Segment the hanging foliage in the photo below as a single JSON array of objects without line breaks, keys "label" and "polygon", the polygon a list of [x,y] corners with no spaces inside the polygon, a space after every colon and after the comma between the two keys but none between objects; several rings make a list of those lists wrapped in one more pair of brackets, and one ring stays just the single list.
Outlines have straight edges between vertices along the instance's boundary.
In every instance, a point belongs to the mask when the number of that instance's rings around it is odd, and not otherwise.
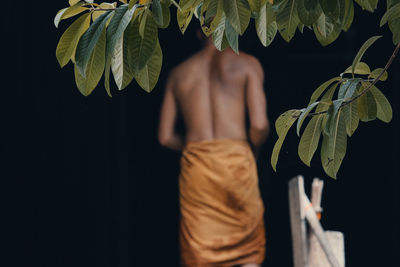
[{"label": "hanging foliage", "polygon": [[[177,20],[180,31],[184,34],[189,24],[196,18],[206,36],[211,36],[217,49],[223,50],[229,47],[239,54],[239,38],[251,24],[249,20],[254,19],[257,35],[264,46],[269,46],[278,34],[289,43],[298,31],[312,30],[323,47],[335,41],[342,32],[349,30],[354,18],[354,10],[356,5],[369,12],[374,12],[378,4],[379,0],[179,0],[122,0],[112,3],[96,3],[92,0],[68,0],[69,6],[59,11],[53,21],[56,27],[65,19],[76,17],[61,37],[56,50],[56,56],[61,67],[66,66],[70,60],[75,66],[75,78],[78,89],[85,96],[91,95],[104,74],[104,87],[111,98],[110,79],[111,73],[119,90],[124,89],[135,79],[140,87],[149,93],[153,90],[159,78],[163,59],[162,49],[158,39],[158,30],[169,26],[171,18],[171,8],[177,8]],[[373,37],[366,42],[355,57],[353,64],[338,77],[334,78],[323,84],[314,92],[307,108],[300,110],[290,110],[281,115],[276,122],[276,128],[279,138],[274,148],[271,160],[272,165],[275,170],[279,152],[287,133],[293,124],[297,121],[297,132],[299,136],[303,124],[308,117],[312,117],[306,126],[299,143],[299,156],[305,164],[309,165],[322,135],[321,159],[324,169],[329,176],[335,177],[346,152],[347,137],[354,133],[360,121],[366,122],[377,118],[388,123],[392,117],[392,110],[385,96],[375,86],[376,82],[386,80],[388,66],[371,71],[369,66],[361,61],[364,51],[380,37]],[[393,35],[394,45],[400,44],[400,0],[386,0],[387,11],[381,19],[381,26],[388,25]]]}]

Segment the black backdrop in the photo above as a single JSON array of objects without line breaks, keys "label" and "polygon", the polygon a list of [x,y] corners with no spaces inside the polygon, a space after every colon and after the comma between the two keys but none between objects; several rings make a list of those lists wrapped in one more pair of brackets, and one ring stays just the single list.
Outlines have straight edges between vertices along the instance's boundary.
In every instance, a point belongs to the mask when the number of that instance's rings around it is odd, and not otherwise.
[{"label": "black backdrop", "polygon": [[[0,164],[2,207],[0,220],[6,224],[2,227],[0,240],[4,246],[2,260],[11,262],[15,266],[179,266],[178,233],[179,218],[177,182],[179,155],[161,148],[156,140],[159,108],[167,75],[171,69],[200,48],[192,25],[184,37],[179,32],[174,18],[170,29],[160,31],[160,39],[164,53],[164,63],[159,83],[153,93],[147,94],[134,84],[122,92],[114,91],[113,99],[108,98],[101,84],[88,99],[80,95],[74,84],[72,64],[61,71],[55,57],[55,49],[59,38],[69,22],[63,22],[58,31],[52,23],[56,11],[64,7],[67,1],[25,1],[5,6],[1,16],[2,73]],[[273,131],[259,162],[261,188],[266,207],[267,245],[266,266],[292,266],[287,196],[287,180],[295,175],[304,174],[308,188],[314,175],[323,178],[326,184],[323,199],[324,212],[322,222],[326,229],[339,230],[345,233],[347,266],[400,266],[397,255],[400,250],[399,220],[396,216],[399,211],[399,117],[400,57],[390,69],[390,79],[381,86],[393,105],[395,119],[388,125],[378,121],[361,125],[354,137],[349,140],[348,152],[336,181],[326,176],[321,169],[317,155],[309,168],[305,167],[297,156],[297,138],[294,132],[290,133],[282,150],[277,173],[272,172],[269,159],[276,136]],[[286,109],[304,106],[313,90],[321,83],[339,73],[351,63],[353,57],[363,42],[372,35],[381,34],[385,36],[366,55],[371,66],[382,68],[394,48],[387,28],[378,28],[379,16],[363,12],[356,6],[356,21],[349,32],[341,35],[338,41],[323,49],[308,29],[303,35],[297,34],[292,43],[286,44],[279,36],[269,48],[262,48],[252,29],[241,38],[241,49],[258,57],[265,68],[269,116],[272,122]]]}]

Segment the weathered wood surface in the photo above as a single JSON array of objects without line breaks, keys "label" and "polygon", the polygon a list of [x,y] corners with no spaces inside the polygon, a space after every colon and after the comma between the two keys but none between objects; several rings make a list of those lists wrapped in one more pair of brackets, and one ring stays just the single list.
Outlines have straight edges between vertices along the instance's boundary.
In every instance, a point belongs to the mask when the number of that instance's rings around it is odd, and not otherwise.
[{"label": "weathered wood surface", "polygon": [[[320,244],[315,235],[310,235],[309,244],[310,242],[309,266],[312,267],[332,267],[328,260]],[[345,262],[344,239],[344,235],[340,232],[329,231],[325,231],[325,235],[327,238],[331,248],[332,248],[333,253],[338,261],[340,266],[343,267],[345,266]]]},{"label": "weathered wood surface", "polygon": [[[319,180],[314,180],[312,191],[313,193],[313,203],[310,202],[304,191],[304,182],[303,177],[299,176],[289,181],[289,199],[291,226],[293,254],[294,262],[294,267],[344,267],[344,238],[336,233],[326,235],[319,221],[319,219],[315,210],[320,211],[322,210],[320,206],[322,195],[323,182]],[[305,220],[308,222],[311,230],[308,237],[307,230]],[[320,264],[329,264],[327,265],[315,265],[317,261]],[[321,258],[326,261],[319,260]],[[316,246],[315,241],[319,247]]]},{"label": "weathered wood surface", "polygon": [[308,250],[307,237],[306,226],[303,214],[302,213],[301,193],[304,189],[303,178],[299,176],[293,179],[289,183],[289,201],[290,215],[291,227],[292,243],[293,255],[294,267],[308,267]]}]

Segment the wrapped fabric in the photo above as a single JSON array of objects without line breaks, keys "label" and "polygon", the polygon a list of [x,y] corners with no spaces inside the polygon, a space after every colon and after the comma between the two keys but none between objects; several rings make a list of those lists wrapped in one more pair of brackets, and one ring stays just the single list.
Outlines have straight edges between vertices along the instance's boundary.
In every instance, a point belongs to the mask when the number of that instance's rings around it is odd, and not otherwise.
[{"label": "wrapped fabric", "polygon": [[179,183],[180,189],[180,207],[181,211],[180,234],[180,239],[182,263],[184,267],[207,266],[232,266],[249,263],[263,263],[265,251],[265,234],[263,218],[264,209],[259,190],[257,170],[253,154],[247,142],[238,140],[222,140],[191,142],[186,145],[181,158],[181,171]]}]

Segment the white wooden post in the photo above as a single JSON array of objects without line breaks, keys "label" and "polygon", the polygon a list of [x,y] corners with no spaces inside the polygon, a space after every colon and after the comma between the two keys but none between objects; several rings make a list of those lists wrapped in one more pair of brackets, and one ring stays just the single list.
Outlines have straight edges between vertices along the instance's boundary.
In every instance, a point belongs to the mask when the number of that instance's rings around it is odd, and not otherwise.
[{"label": "white wooden post", "polygon": [[304,188],[303,181],[302,177],[298,177],[293,179],[289,182],[289,196],[290,218],[291,223],[292,245],[293,253],[294,267],[308,267],[308,249],[306,227],[304,216],[302,216],[301,200],[301,196],[300,192],[302,192],[301,188],[305,189]]},{"label": "white wooden post", "polygon": [[[321,198],[322,194],[323,182],[318,180],[314,180],[313,187],[313,205],[304,192],[304,182],[303,177],[299,176],[289,181],[289,195],[290,215],[292,235],[294,267],[344,267],[344,239],[342,233],[329,232],[326,234],[320,223],[315,210],[319,212],[322,210],[320,206]],[[309,239],[307,235],[305,220],[306,219],[311,229]]]}]

